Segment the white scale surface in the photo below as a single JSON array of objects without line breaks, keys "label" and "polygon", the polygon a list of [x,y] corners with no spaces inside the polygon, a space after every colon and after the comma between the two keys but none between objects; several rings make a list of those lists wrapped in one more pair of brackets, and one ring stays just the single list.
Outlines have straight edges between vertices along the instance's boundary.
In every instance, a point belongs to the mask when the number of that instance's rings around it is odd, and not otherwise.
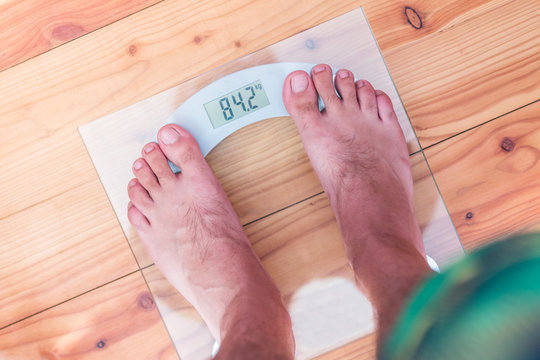
[{"label": "white scale surface", "polygon": [[[142,146],[155,138],[158,130],[165,123],[174,122],[185,128],[194,135],[205,155],[225,138],[239,129],[260,120],[287,115],[281,96],[284,78],[293,70],[304,70],[309,73],[314,63],[328,63],[336,69],[347,68],[358,78],[367,79],[377,88],[386,92],[391,98],[407,141],[410,153],[418,152],[419,145],[362,10],[358,9],[208,72],[173,88],[81,127],[80,132],[124,232],[141,267],[152,264],[127,219],[126,209],[128,201],[126,186],[132,176],[131,165],[140,154]],[[372,309],[364,296],[358,291],[350,277],[329,274],[323,277],[314,277],[292,292],[283,295],[288,297],[288,307],[293,323],[297,347],[296,359],[308,359],[366,335],[374,330]],[[162,317],[180,356],[184,360],[209,359],[214,340],[194,310],[186,306],[185,301],[162,277],[153,266],[143,271]],[[463,253],[459,239],[425,161],[415,179],[415,209],[422,231],[427,253],[443,267]],[[270,104],[246,112],[214,129],[204,105],[240,90],[259,80]],[[295,264],[287,264],[292,268],[280,270],[294,271]],[[436,266],[434,260],[430,258],[430,265]]]},{"label": "white scale surface", "polygon": [[[282,92],[284,81],[287,75],[296,70],[305,70],[309,75],[314,64],[300,63],[275,63],[251,67],[228,75],[215,81],[202,89],[187,100],[179,107],[167,121],[167,123],[174,123],[186,128],[197,140],[204,157],[220,142],[228,136],[241,128],[261,120],[289,115],[285,108],[282,97]],[[230,120],[220,127],[214,127],[211,121],[211,117],[204,105],[226,97],[231,110],[246,115]],[[243,98],[243,105],[247,108],[248,112],[243,111],[242,106],[234,103],[235,98],[239,103],[238,96],[231,98],[244,89],[249,85],[257,82],[262,85],[263,90],[256,93],[258,97],[266,96],[269,104],[251,110],[247,98]],[[224,110],[224,114],[215,114],[221,118],[221,122],[228,115]],[[170,165],[178,173],[178,169],[174,164]],[[321,99],[319,98],[321,110],[324,106]],[[233,95],[225,97],[226,93]],[[335,77],[336,70],[332,69]]]}]

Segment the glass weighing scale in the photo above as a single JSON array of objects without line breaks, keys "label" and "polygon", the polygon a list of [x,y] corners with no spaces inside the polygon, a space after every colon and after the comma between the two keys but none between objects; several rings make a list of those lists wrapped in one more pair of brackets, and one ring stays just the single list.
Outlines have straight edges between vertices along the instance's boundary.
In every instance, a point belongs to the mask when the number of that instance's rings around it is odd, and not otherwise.
[{"label": "glass weighing scale", "polygon": [[170,89],[81,127],[80,133],[123,230],[152,293],[163,320],[180,357],[185,360],[207,359],[211,357],[214,340],[196,311],[163,277],[152,263],[127,218],[127,184],[132,177],[131,167],[144,144],[155,139],[158,130],[165,122],[177,122],[194,134],[202,150],[228,195],[256,252],[280,289],[292,318],[297,348],[296,359],[308,359],[360,338],[374,331],[372,307],[355,286],[352,272],[349,268],[336,222],[326,197],[309,163],[295,125],[287,115],[281,99],[282,84],[285,75],[297,69],[309,70],[314,63],[327,63],[335,69],[345,68],[351,70],[358,79],[367,79],[378,89],[385,91],[392,100],[409,148],[414,184],[414,205],[427,253],[443,269],[464,252],[461,244],[362,9],[359,8],[272,45],[214,69]]}]

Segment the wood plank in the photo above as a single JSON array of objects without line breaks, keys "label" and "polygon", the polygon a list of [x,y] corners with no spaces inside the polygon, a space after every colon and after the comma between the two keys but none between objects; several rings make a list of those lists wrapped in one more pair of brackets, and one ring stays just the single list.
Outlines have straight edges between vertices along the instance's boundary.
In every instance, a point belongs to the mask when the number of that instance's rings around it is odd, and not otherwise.
[{"label": "wood plank", "polygon": [[425,152],[463,243],[467,249],[471,249],[511,233],[523,227],[531,226],[539,221],[540,213],[540,101],[469,131],[430,148]]},{"label": "wood plank", "polygon": [[4,329],[0,330],[0,358],[5,359],[124,359],[179,359],[172,344],[146,285],[139,271],[122,279],[113,282]]},{"label": "wood plank", "polygon": [[[257,254],[280,290],[291,315],[297,348],[297,359],[307,359],[352,341],[373,332],[372,308],[365,298],[355,287],[353,274],[349,267],[338,227],[326,195],[321,194],[245,226],[245,231]],[[144,274],[169,331],[182,359],[208,359],[214,341],[202,319],[190,305],[163,277],[153,265],[144,270]],[[444,267],[461,254],[461,247],[445,210],[441,200],[421,154],[412,156],[413,175],[415,184],[415,207],[428,253]],[[361,353],[370,356],[374,350],[370,340],[358,342]]]},{"label": "wood plank", "polygon": [[379,1],[363,5],[378,42],[384,53],[407,44],[412,43],[432,35],[436,37],[440,33],[466,22],[474,21],[475,17],[497,4],[492,0],[445,1],[441,0],[428,1],[414,0],[405,2],[401,1]]},{"label": "wood plank", "polygon": [[540,98],[540,28],[537,24],[540,17],[540,7],[537,2],[528,0],[495,0],[474,11],[474,17],[460,24],[450,23],[439,31],[399,47],[383,51],[390,70],[421,143],[425,147],[536,100]]},{"label": "wood plank", "polygon": [[[0,182],[2,186],[0,193],[0,219],[4,218],[34,205],[48,200],[75,188],[96,180],[97,176],[85,147],[77,131],[71,128],[62,128],[38,140],[19,148],[15,151],[7,152],[2,158],[2,172],[0,172]],[[97,197],[103,199],[101,188]],[[102,204],[108,208],[107,200]],[[1,146],[0,149],[8,150]]]},{"label": "wood plank", "polygon": [[2,287],[0,289],[0,328],[84,292],[138,269],[136,262],[110,207],[103,206],[107,200],[101,189],[101,184],[96,179],[63,194],[0,220],[0,270]]},{"label": "wood plank", "polygon": [[0,43],[3,47],[0,51],[0,71],[24,61],[56,47],[139,11],[160,1],[158,0],[127,0],[97,1],[88,2],[84,0],[64,1],[18,0],[14,1],[6,1],[0,4],[0,22],[2,29],[0,33]]}]

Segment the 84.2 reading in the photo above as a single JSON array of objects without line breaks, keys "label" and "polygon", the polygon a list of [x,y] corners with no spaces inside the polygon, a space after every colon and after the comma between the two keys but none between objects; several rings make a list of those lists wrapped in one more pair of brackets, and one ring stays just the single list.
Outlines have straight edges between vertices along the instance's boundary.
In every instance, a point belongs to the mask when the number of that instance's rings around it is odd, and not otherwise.
[{"label": "84.2 reading", "polygon": [[[239,91],[235,94],[230,95],[231,98],[234,105],[241,106],[242,110],[246,112],[257,109],[258,105],[252,103],[252,101],[255,97],[255,93],[254,87],[255,86],[251,85],[242,89],[251,93],[250,97],[247,100],[249,108],[247,108],[242,95],[242,91]],[[219,100],[220,106],[223,113],[223,116],[226,121],[232,120],[235,116],[230,104],[229,96],[225,96]],[[258,84],[258,89],[262,88],[262,85]]]},{"label": "84.2 reading", "polygon": [[260,79],[204,104],[207,113],[213,127],[217,128],[235,120],[249,113],[264,107],[270,104],[266,93],[260,81]]}]

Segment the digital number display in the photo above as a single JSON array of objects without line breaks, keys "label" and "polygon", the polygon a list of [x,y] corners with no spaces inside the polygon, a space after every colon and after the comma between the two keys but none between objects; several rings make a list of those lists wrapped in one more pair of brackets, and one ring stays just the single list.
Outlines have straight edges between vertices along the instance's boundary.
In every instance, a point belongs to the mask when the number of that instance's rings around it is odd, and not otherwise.
[{"label": "digital number display", "polygon": [[224,125],[252,112],[256,111],[270,104],[266,93],[260,81],[258,80],[253,82],[204,104],[205,109],[214,129]]}]

